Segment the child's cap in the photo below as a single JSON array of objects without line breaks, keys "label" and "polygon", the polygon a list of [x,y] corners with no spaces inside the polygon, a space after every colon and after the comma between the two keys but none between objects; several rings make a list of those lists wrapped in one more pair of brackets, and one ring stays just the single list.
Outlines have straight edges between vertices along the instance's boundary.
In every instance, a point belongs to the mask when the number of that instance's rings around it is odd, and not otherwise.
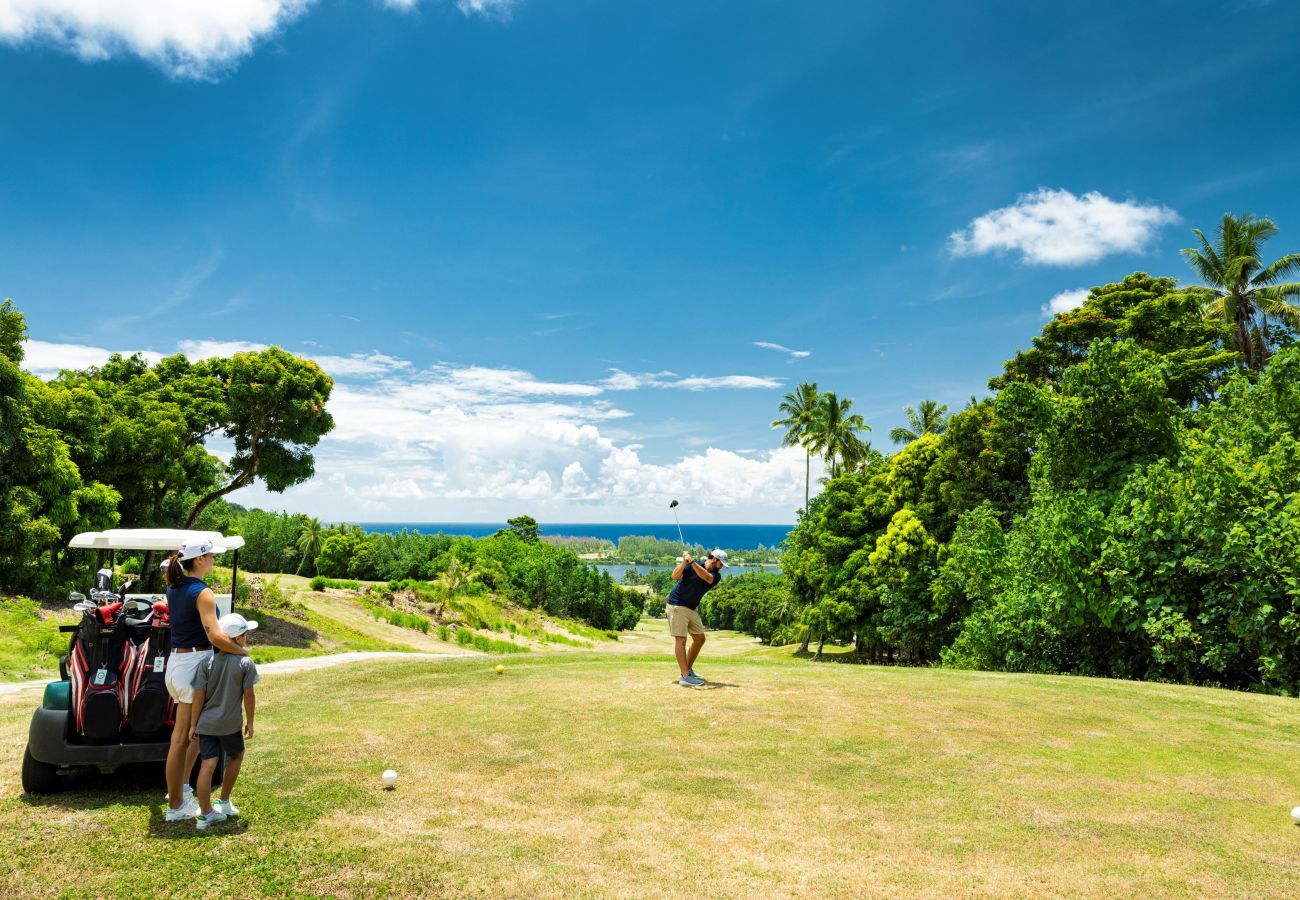
[{"label": "child's cap", "polygon": [[221,617],[218,621],[218,626],[224,634],[231,638],[235,638],[247,632],[258,629],[258,622],[248,620],[243,616],[237,613],[230,613]]}]

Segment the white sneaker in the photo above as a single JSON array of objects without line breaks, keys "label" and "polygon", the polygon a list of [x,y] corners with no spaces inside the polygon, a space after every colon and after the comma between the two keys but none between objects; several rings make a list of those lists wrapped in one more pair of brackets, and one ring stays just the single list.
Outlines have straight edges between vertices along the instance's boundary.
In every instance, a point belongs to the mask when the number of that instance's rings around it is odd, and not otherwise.
[{"label": "white sneaker", "polygon": [[[183,783],[182,798],[183,803],[194,797],[194,789],[187,783]],[[164,799],[169,801],[170,797],[169,793],[165,795]]]},{"label": "white sneaker", "polygon": [[222,811],[214,805],[212,812],[205,815],[200,813],[196,820],[196,829],[201,830],[205,830],[210,826],[224,821],[229,817]]},{"label": "white sneaker", "polygon": [[170,822],[180,821],[193,818],[199,815],[200,809],[196,800],[191,796],[186,796],[183,801],[180,807],[174,809],[169,807],[165,815],[165,821]]},{"label": "white sneaker", "polygon": [[235,806],[231,800],[222,800],[218,799],[213,802],[214,809],[218,809],[224,813],[228,817],[237,817],[239,814],[239,809]]}]

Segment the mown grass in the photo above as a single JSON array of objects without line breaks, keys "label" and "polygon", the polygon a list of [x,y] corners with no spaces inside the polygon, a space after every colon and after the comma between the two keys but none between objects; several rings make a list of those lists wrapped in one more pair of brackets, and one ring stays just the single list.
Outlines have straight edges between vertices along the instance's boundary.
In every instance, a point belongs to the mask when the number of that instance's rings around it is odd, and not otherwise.
[{"label": "mown grass", "polygon": [[[204,893],[211,896],[290,895],[674,896],[801,895],[1295,896],[1300,893],[1300,834],[1287,813],[1300,799],[1300,708],[1294,700],[1193,688],[1084,679],[810,664],[728,634],[712,636],[699,665],[712,689],[687,691],[673,684],[665,634],[657,627],[637,634],[646,651],[632,655],[537,654],[511,659],[505,676],[492,674],[497,659],[393,662],[266,678],[259,688],[258,726],[236,794],[244,819],[206,835],[161,821],[161,791],[99,785],[36,801],[19,795],[15,766],[0,770],[0,881],[10,896]],[[18,760],[31,704],[1,698],[0,756]],[[400,773],[397,791],[382,791],[377,775],[390,766]]]}]

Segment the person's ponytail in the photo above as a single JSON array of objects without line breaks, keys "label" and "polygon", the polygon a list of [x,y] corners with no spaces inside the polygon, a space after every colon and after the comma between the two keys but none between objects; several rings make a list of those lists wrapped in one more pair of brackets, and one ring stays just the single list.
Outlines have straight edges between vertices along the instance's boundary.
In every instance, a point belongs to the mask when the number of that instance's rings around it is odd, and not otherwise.
[{"label": "person's ponytail", "polygon": [[177,553],[173,553],[168,559],[168,566],[166,572],[166,577],[169,587],[177,587],[184,575],[184,571],[179,560]]}]

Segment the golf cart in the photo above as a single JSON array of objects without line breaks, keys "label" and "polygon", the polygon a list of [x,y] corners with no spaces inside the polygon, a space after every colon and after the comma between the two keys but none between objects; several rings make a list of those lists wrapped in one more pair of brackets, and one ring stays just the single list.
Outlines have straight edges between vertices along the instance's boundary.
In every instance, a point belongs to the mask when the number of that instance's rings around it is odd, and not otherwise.
[{"label": "golf cart", "polygon": [[156,551],[169,555],[187,542],[208,539],[233,552],[231,594],[216,594],[218,616],[231,612],[238,574],[238,549],[245,544],[241,536],[226,537],[217,532],[165,529],[115,529],[78,534],[69,542],[69,548],[97,551],[101,565],[107,552],[107,565],[97,571],[89,597],[76,591],[69,597],[82,620],[76,625],[60,625],[60,631],[70,633],[69,651],[60,659],[60,679],[46,684],[41,706],[33,713],[22,768],[22,788],[29,794],[54,792],[62,786],[61,772],[92,766],[106,773],[128,764],[162,764],[168,756],[175,708],[162,682],[171,651],[169,619],[165,595],[139,592],[140,580],[114,584],[117,551]]}]

